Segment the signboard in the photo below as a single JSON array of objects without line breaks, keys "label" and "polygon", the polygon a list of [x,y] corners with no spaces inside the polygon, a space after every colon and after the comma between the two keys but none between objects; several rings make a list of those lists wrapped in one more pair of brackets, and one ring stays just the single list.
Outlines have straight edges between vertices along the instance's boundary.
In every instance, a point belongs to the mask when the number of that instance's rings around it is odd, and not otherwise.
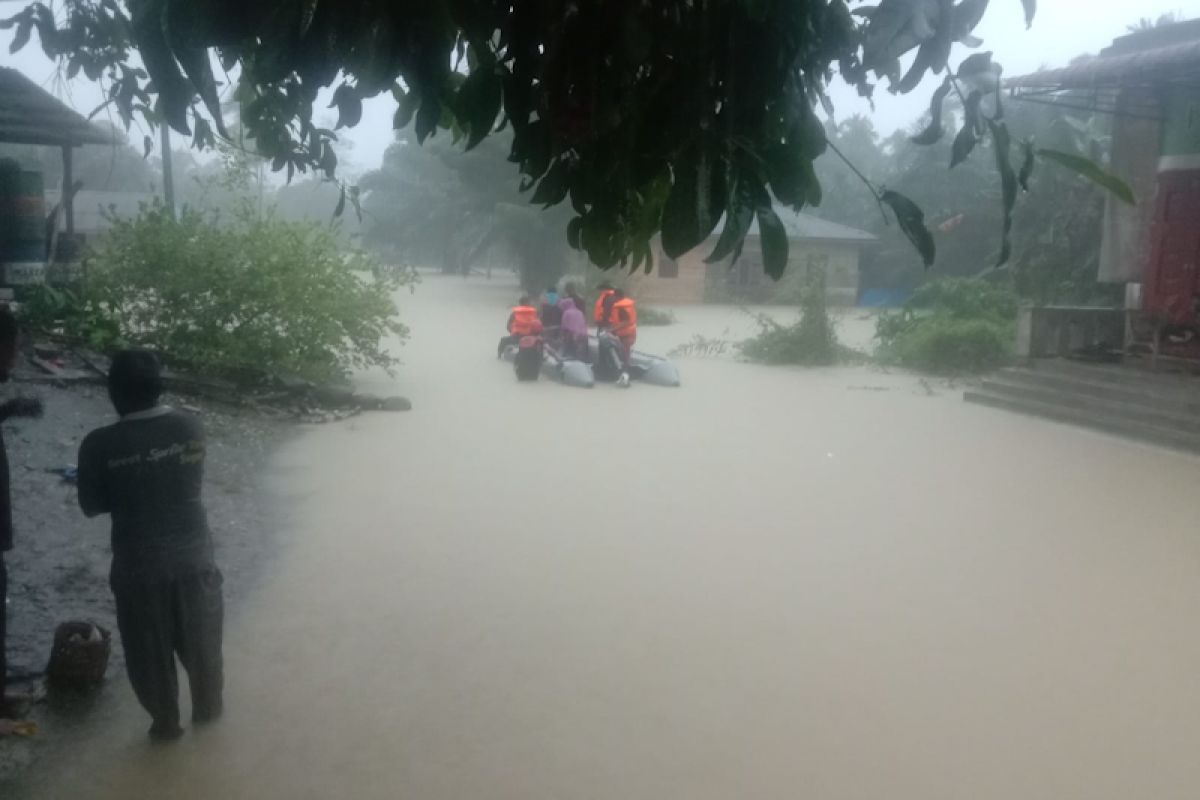
[{"label": "signboard", "polygon": [[16,262],[3,265],[3,286],[14,286],[33,285],[43,283],[45,278],[45,269],[44,264],[36,262]]}]

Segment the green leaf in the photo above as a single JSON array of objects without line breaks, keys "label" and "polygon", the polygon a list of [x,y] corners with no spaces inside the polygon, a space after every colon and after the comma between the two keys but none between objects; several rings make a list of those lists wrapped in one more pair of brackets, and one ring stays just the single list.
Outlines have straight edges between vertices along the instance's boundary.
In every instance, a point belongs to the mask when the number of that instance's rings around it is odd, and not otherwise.
[{"label": "green leaf", "polygon": [[662,242],[665,253],[672,258],[678,258],[701,244],[713,231],[723,212],[726,198],[723,188],[724,170],[713,164],[713,159],[705,155],[699,146],[694,146],[681,163],[663,209],[662,222]]},{"label": "green leaf", "polygon": [[334,130],[346,127],[354,127],[361,120],[362,112],[362,100],[357,91],[349,84],[343,83],[335,91],[329,107],[338,107],[339,117]]},{"label": "green leaf", "polygon": [[978,142],[982,119],[980,108],[982,100],[982,93],[975,91],[969,95],[964,106],[964,124],[953,144],[952,151],[951,169],[965,161],[973,151]]},{"label": "green leaf", "polygon": [[458,119],[469,130],[467,149],[474,149],[491,131],[502,106],[502,82],[493,67],[485,65],[474,70],[465,80],[455,96],[455,108]]},{"label": "green leaf", "polygon": [[419,109],[416,115],[415,131],[419,144],[423,144],[426,138],[433,134],[436,130],[442,115],[441,101],[436,92],[431,91],[423,95]]},{"label": "green leaf", "polygon": [[993,66],[993,53],[989,51],[975,54],[967,58],[960,64],[957,75],[960,79],[967,80],[975,76],[982,74],[991,74]]},{"label": "green leaf", "polygon": [[1023,155],[1023,161],[1018,176],[1018,182],[1023,192],[1029,192],[1029,182],[1033,174],[1035,167],[1035,149],[1033,139],[1026,139],[1021,144]]},{"label": "green leaf", "polygon": [[393,130],[399,130],[407,127],[412,120],[417,110],[418,104],[418,95],[414,92],[407,92],[397,99],[397,109],[393,117]]},{"label": "green leaf", "polygon": [[549,127],[544,120],[538,119],[518,131],[513,143],[512,158],[521,164],[521,173],[534,180],[539,179],[549,167],[551,159],[552,139]]},{"label": "green leaf", "polygon": [[1090,159],[1078,155],[1055,150],[1039,149],[1036,155],[1054,162],[1074,172],[1107,190],[1127,205],[1136,205],[1136,198],[1131,188],[1125,181],[1103,169],[1100,165]]},{"label": "green leaf", "polygon": [[333,218],[340,218],[344,213],[346,201],[346,188],[343,184],[340,189],[339,199],[337,204],[333,213]]},{"label": "green leaf", "polygon": [[150,155],[153,149],[154,145],[153,139],[149,135],[145,135],[143,140],[144,150],[144,154],[143,158],[147,159]]},{"label": "green leaf", "polygon": [[335,151],[328,141],[321,142],[321,155],[318,167],[324,171],[327,178],[332,179],[335,174],[338,161]]},{"label": "green leaf", "polygon": [[779,280],[785,272],[788,263],[789,243],[786,231],[778,216],[769,205],[760,206],[756,211],[759,229],[763,263],[765,272],[775,280]]},{"label": "green leaf", "polygon": [[895,87],[899,93],[906,94],[914,90],[924,79],[927,73],[935,68],[938,56],[938,47],[934,41],[930,40],[920,47],[911,67]]},{"label": "green leaf", "polygon": [[187,113],[191,103],[193,87],[181,72],[166,37],[163,21],[164,5],[160,3],[139,3],[133,10],[132,23],[137,42],[137,48],[145,67],[157,90],[158,96],[157,110],[171,127],[184,134],[190,135],[191,131],[187,121]]},{"label": "green leaf", "polygon": [[1003,218],[1002,239],[1001,252],[996,266],[1002,266],[1007,262],[1011,252],[1011,233],[1013,225],[1013,215],[1018,193],[1018,181],[1016,173],[1011,164],[1011,136],[1005,123],[988,119],[987,123],[993,139],[993,147],[996,159],[997,169],[1001,177]]},{"label": "green leaf", "polygon": [[821,205],[823,198],[823,189],[819,177],[816,172],[814,163],[810,161],[805,161],[802,167],[804,184],[807,189],[805,200],[809,206],[818,207]]},{"label": "green leaf", "polygon": [[215,144],[215,139],[211,127],[207,121],[198,115],[196,115],[192,145],[195,149],[202,150]]},{"label": "green leaf", "polygon": [[9,49],[10,54],[15,54],[27,44],[30,39],[33,21],[31,16],[27,16],[20,20],[15,34]]},{"label": "green leaf", "polygon": [[204,103],[218,131],[224,136],[228,136],[222,116],[221,103],[211,66],[207,48],[181,47],[177,45],[174,51],[176,59]]},{"label": "green leaf", "polygon": [[966,42],[972,38],[971,33],[981,22],[990,0],[962,0],[954,8],[952,14],[952,35],[956,41]]},{"label": "green leaf", "polygon": [[1022,0],[1026,19],[1027,27],[1031,27],[1037,10],[1037,0]]},{"label": "green leaf", "polygon": [[578,250],[581,248],[581,236],[583,225],[583,221],[581,217],[573,217],[569,222],[567,228],[567,237],[569,246],[573,249]]},{"label": "green leaf", "polygon": [[973,125],[968,123],[963,126],[956,138],[953,144],[952,151],[952,158],[950,168],[952,169],[966,160],[974,149],[978,141]]},{"label": "green leaf", "polygon": [[569,168],[565,159],[560,159],[554,163],[541,180],[531,199],[531,203],[540,204],[548,208],[559,203],[566,197],[570,182]]},{"label": "green leaf", "polygon": [[944,101],[952,87],[952,80],[948,76],[933,96],[930,108],[931,121],[925,130],[910,140],[915,144],[926,146],[931,145],[941,140],[944,134],[943,109]]},{"label": "green leaf", "polygon": [[571,183],[569,191],[572,208],[581,216],[587,214],[587,204],[585,200],[584,188],[578,180]]},{"label": "green leaf", "polygon": [[639,258],[644,259],[645,267],[644,272],[649,275],[653,270],[655,266],[655,258],[650,246],[649,241],[644,241],[635,246],[640,252]]},{"label": "green leaf", "polygon": [[733,193],[731,206],[727,211],[725,224],[713,252],[705,259],[706,263],[717,263],[733,256],[743,243],[753,221],[755,208],[749,192],[739,190]]},{"label": "green leaf", "polygon": [[936,245],[932,235],[926,226],[924,213],[917,204],[902,194],[886,189],[878,199],[890,208],[895,215],[901,230],[921,255],[926,268],[932,266],[936,258]]}]

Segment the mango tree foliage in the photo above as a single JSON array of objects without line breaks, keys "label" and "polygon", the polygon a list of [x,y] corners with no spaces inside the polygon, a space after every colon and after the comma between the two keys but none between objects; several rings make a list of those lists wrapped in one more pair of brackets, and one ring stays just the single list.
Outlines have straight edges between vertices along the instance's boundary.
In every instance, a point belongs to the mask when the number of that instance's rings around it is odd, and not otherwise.
[{"label": "mango tree foliage", "polygon": [[[947,76],[939,94],[994,95],[995,101],[974,118],[959,147],[988,136],[1010,142],[999,101],[999,71],[989,58],[975,56],[956,68],[956,46],[978,46],[973,34],[989,5],[988,0],[882,0],[876,5],[836,0],[212,0],[61,0],[33,3],[3,24],[15,29],[14,50],[26,45],[35,30],[45,51],[72,76],[81,73],[105,84],[110,101],[126,121],[162,119],[203,147],[225,132],[219,109],[224,95],[234,91],[247,132],[277,170],[336,174],[335,132],[313,122],[318,92],[330,86],[340,128],[359,124],[364,99],[388,94],[395,98],[395,128],[413,127],[419,142],[442,131],[471,149],[502,127],[513,131],[508,159],[516,164],[534,204],[570,206],[569,240],[601,267],[650,265],[652,237],[661,232],[665,252],[674,257],[704,241],[725,218],[718,251],[736,255],[754,217],[765,232],[779,229],[774,203],[798,209],[819,204],[823,194],[813,164],[828,148],[816,108],[829,105],[824,90],[837,75],[868,97],[881,82],[894,92],[914,92],[929,74]],[[919,208],[898,191],[871,187],[929,264],[935,251]],[[998,148],[1006,220],[1016,199],[1017,174],[1007,160],[1011,145]],[[786,240],[765,254],[767,271],[778,277],[786,263]],[[943,131],[934,128],[922,140],[938,142]],[[1031,21],[1035,0],[1021,0]],[[225,84],[227,74],[238,75],[236,89]]]}]

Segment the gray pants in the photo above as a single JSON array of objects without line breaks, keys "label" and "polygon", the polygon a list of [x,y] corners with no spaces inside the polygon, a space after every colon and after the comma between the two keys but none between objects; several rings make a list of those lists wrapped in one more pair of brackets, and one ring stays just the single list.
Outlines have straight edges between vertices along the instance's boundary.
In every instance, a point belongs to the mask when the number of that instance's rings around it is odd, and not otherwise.
[{"label": "gray pants", "polygon": [[112,581],[119,627],[129,678],[138,699],[160,729],[172,729],[179,725],[178,688],[175,655],[188,674],[194,721],[208,721],[220,715],[222,709],[223,665],[221,648],[223,624],[222,575],[215,568],[160,582],[116,579]]}]

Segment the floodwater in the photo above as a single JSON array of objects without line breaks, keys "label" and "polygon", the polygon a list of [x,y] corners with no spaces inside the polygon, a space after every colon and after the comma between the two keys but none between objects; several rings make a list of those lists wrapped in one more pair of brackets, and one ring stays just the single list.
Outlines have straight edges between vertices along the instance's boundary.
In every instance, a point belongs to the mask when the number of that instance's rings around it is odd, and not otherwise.
[{"label": "floodwater", "polygon": [[[165,749],[144,743],[145,718],[132,704],[37,793],[56,797],[537,799],[808,798],[815,800],[1105,800],[1195,798],[1200,790],[1200,491],[1200,460],[964,404],[953,388],[870,369],[774,370],[716,358],[680,361],[685,387],[576,390],[545,382],[523,386],[491,355],[514,290],[480,282],[430,277],[402,307],[415,332],[398,380],[368,376],[371,387],[411,395],[416,410],[308,430],[276,460],[278,500],[286,511],[282,550],[256,596],[230,614],[226,719]],[[736,309],[681,310],[679,326],[643,330],[644,349],[663,351],[700,331],[711,337],[748,324]]]}]

